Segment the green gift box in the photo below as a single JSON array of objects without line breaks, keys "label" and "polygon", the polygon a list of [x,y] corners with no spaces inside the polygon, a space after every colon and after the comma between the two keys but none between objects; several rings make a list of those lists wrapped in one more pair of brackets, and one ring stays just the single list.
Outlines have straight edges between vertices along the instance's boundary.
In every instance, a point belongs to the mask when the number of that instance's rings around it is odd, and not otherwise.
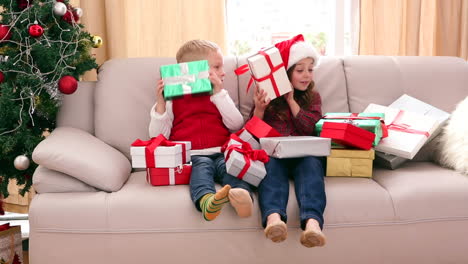
[{"label": "green gift box", "polygon": [[[385,117],[385,113],[358,113],[360,114],[352,113],[326,113],[316,124],[315,130],[317,135],[320,136],[324,122],[340,122],[338,123],[348,122],[366,130],[372,132],[376,135],[373,145],[374,146],[378,145],[383,135],[382,123]],[[338,147],[337,145],[333,147]]]},{"label": "green gift box", "polygon": [[160,67],[160,73],[164,83],[164,98],[168,100],[188,94],[212,93],[212,86],[208,77],[209,75],[209,66],[207,60],[202,60],[198,61],[168,65],[164,65]]}]

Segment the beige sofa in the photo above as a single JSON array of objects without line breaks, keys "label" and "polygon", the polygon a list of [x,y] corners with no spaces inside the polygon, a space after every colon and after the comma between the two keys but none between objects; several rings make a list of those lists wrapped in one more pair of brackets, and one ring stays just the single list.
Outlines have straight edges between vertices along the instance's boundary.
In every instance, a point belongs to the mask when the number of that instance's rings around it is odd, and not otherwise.
[{"label": "beige sofa", "polygon": [[[246,219],[237,218],[231,205],[224,208],[219,218],[212,222],[205,222],[190,200],[188,186],[153,187],[145,182],[145,171],[131,172],[129,146],[137,138],[148,139],[149,110],[155,100],[155,87],[159,66],[176,62],[173,58],[112,59],[101,66],[97,82],[81,82],[76,93],[65,97],[58,119],[58,128],[34,150],[33,159],[40,165],[34,175],[34,185],[39,194],[34,197],[30,210],[30,264],[114,263],[361,263],[409,263],[413,264],[468,263],[468,177],[430,162],[433,150],[423,149],[415,161],[408,162],[395,171],[375,167],[373,179],[361,178],[326,178],[326,190],[328,202],[325,212],[325,233],[329,241],[325,247],[309,249],[301,246],[297,203],[292,188],[288,208],[289,237],[284,243],[276,244],[265,238],[261,226],[257,200],[253,216]],[[448,112],[453,111],[455,104],[468,95],[468,64],[464,60],[451,57],[410,57],[355,56],[342,58],[325,56],[315,74],[316,86],[323,99],[323,112],[360,112],[371,102],[386,105],[406,93]],[[225,57],[225,86],[245,117],[252,107],[251,94],[245,94],[248,76],[237,77],[232,71],[245,62],[245,58]]]}]

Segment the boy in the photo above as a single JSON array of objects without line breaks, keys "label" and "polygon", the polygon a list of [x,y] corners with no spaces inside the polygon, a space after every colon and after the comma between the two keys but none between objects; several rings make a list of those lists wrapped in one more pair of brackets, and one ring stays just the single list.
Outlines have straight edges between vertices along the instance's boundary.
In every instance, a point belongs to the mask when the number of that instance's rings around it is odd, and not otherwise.
[{"label": "boy", "polygon": [[[253,204],[251,193],[251,185],[237,178],[227,174],[223,155],[220,151],[222,145],[228,141],[230,133],[238,130],[242,127],[244,122],[242,116],[227,92],[223,87],[223,81],[225,74],[223,56],[220,49],[215,43],[204,40],[191,40],[181,46],[176,55],[177,62],[180,63],[201,60],[207,60],[210,68],[209,77],[213,87],[213,95],[187,95],[182,98],[165,102],[163,95],[164,84],[162,80],[158,81],[156,90],[157,96],[156,103],[150,111],[151,119],[148,134],[152,137],[162,134],[171,140],[178,141],[192,141],[192,171],[190,185],[191,198],[198,210],[202,212],[204,219],[208,221],[214,220],[220,213],[221,207],[229,201],[241,218],[251,216]],[[215,181],[223,186],[220,190],[216,192]]]}]

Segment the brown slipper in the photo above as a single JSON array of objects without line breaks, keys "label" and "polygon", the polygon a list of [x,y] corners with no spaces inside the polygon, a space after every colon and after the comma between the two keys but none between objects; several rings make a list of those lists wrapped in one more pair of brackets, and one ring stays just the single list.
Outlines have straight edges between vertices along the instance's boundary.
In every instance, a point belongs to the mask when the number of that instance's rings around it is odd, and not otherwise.
[{"label": "brown slipper", "polygon": [[309,248],[319,246],[317,247],[321,247],[325,245],[326,241],[325,235],[319,230],[319,231],[314,230],[310,229],[312,230],[307,230],[302,232],[301,236],[300,241],[302,245]]},{"label": "brown slipper", "polygon": [[266,237],[276,243],[278,243],[284,241],[287,237],[287,225],[282,221],[278,221],[268,225],[267,226],[264,231]]}]

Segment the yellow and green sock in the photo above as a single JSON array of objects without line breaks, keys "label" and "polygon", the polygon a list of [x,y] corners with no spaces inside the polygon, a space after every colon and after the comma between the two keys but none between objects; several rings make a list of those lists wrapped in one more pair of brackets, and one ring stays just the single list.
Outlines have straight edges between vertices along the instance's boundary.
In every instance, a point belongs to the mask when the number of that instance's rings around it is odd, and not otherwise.
[{"label": "yellow and green sock", "polygon": [[214,220],[221,212],[222,206],[229,201],[228,195],[231,188],[230,185],[226,185],[215,193],[209,193],[204,195],[200,200],[200,207],[202,211],[203,216],[205,220],[210,221]]}]

